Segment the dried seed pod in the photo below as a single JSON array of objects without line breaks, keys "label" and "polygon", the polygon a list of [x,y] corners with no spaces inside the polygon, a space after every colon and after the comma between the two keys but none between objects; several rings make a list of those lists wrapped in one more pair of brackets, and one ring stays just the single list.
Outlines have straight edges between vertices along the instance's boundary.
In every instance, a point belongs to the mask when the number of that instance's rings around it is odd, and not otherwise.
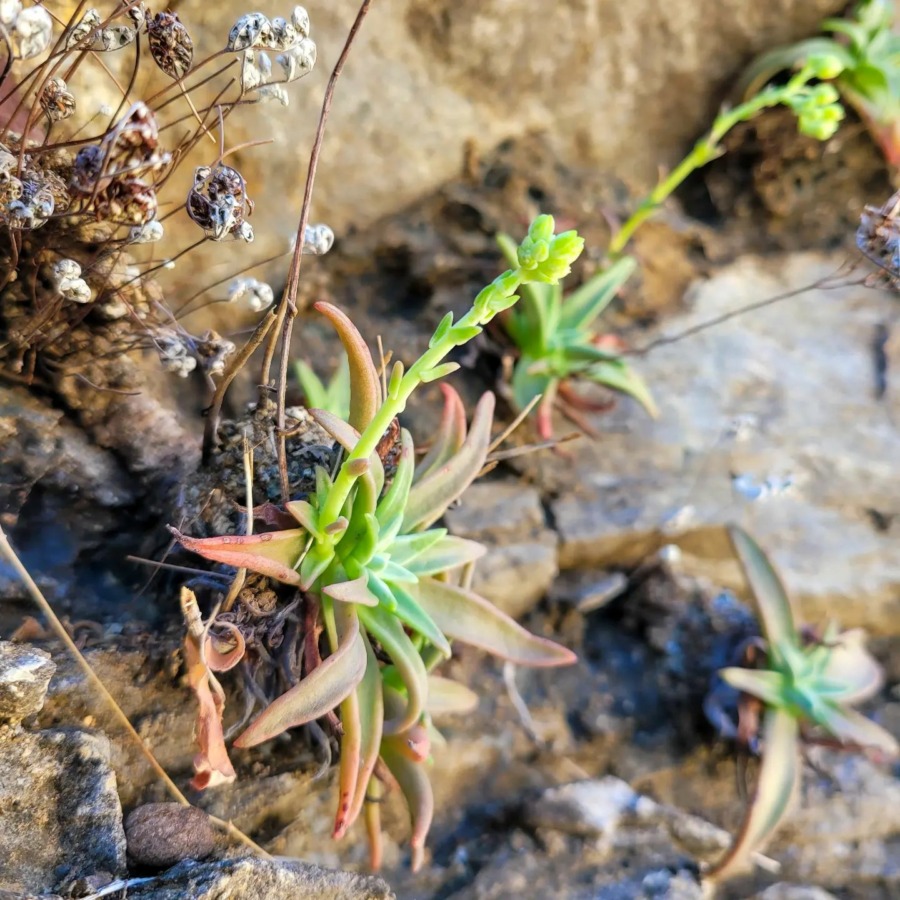
[{"label": "dried seed pod", "polygon": [[266,53],[249,49],[245,51],[242,63],[241,79],[242,91],[247,92],[251,91],[262,85],[266,84],[271,78],[271,61]]},{"label": "dried seed pod", "polygon": [[111,178],[122,176],[135,176],[139,173],[157,173],[171,160],[170,154],[158,152],[158,128],[154,114],[143,102],[138,101],[105,137],[101,145],[105,158],[103,174]]},{"label": "dried seed pod", "polygon": [[135,6],[130,7],[126,12],[127,17],[131,19],[136,34],[144,33],[147,29],[147,22],[149,14],[147,6],[143,1]]},{"label": "dried seed pod", "polygon": [[310,19],[307,10],[301,6],[295,6],[292,12],[291,20],[294,28],[301,38],[305,38],[309,36],[310,30]]},{"label": "dried seed pod", "polygon": [[104,152],[100,145],[92,144],[80,148],[75,158],[70,182],[71,186],[80,193],[92,194],[102,171]]},{"label": "dried seed pod", "polygon": [[132,27],[120,24],[116,24],[101,30],[94,38],[91,45],[91,49],[106,52],[112,52],[123,48],[134,42],[136,38],[136,31]]},{"label": "dried seed pod", "polygon": [[0,23],[8,29],[13,26],[19,14],[22,10],[22,3],[18,0],[0,0]]},{"label": "dried seed pod", "polygon": [[53,268],[53,280],[57,291],[64,299],[78,303],[88,303],[92,298],[92,293],[90,288],[82,277],[82,270],[80,265],[77,261],[67,258],[62,258],[56,262]]},{"label": "dried seed pod", "polygon": [[25,230],[34,229],[43,226],[54,212],[55,202],[52,192],[46,182],[32,174],[26,173],[22,180],[22,192],[20,197],[11,201],[7,207],[7,220],[10,227]]},{"label": "dried seed pod", "polygon": [[140,226],[132,226],[129,236],[129,242],[141,244],[157,242],[162,239],[164,232],[163,224],[159,221],[154,219]]},{"label": "dried seed pod", "polygon": [[95,213],[98,219],[107,220],[123,225],[140,226],[155,219],[158,212],[158,202],[154,188],[139,179],[127,179],[113,181],[108,188],[97,196],[95,203]]},{"label": "dried seed pod", "polygon": [[101,22],[101,18],[97,9],[91,8],[86,12],[78,23],[72,27],[65,41],[65,49],[69,50],[75,48],[87,39],[100,28]]},{"label": "dried seed pod", "polygon": [[190,351],[185,337],[171,329],[160,329],[152,336],[161,362],[165,370],[186,378],[196,367],[197,361]]},{"label": "dried seed pod", "polygon": [[236,348],[235,344],[223,338],[214,331],[208,331],[196,342],[196,352],[202,368],[211,375],[220,375],[224,373],[227,358],[235,352]]},{"label": "dried seed pod", "polygon": [[317,57],[317,47],[314,41],[308,38],[304,38],[284,53],[277,56],[276,60],[284,72],[284,78],[285,82],[291,82],[305,76],[311,72],[315,65]]},{"label": "dried seed pod", "polygon": [[861,216],[861,221],[856,234],[857,245],[864,255],[880,267],[880,271],[866,280],[873,286],[886,287],[896,290],[900,289],[900,191],[898,191],[881,207],[866,205]]},{"label": "dried seed pod", "polygon": [[258,91],[259,98],[264,101],[275,101],[286,107],[289,105],[289,96],[287,92],[281,84],[262,85]]},{"label": "dried seed pod", "polygon": [[271,32],[264,44],[271,49],[280,50],[286,50],[294,45],[298,41],[300,37],[297,33],[292,23],[288,22],[282,17],[277,17],[271,20]]},{"label": "dried seed pod", "polygon": [[23,186],[21,180],[13,175],[5,175],[0,178],[0,219],[6,220],[6,213],[7,209],[12,202],[21,198],[23,191]]},{"label": "dried seed pod", "polygon": [[27,59],[40,55],[49,47],[52,39],[53,22],[49,14],[42,6],[34,6],[19,12],[13,27],[13,36],[17,49],[16,56],[21,59]]},{"label": "dried seed pod", "polygon": [[187,30],[176,14],[168,12],[159,12],[153,19],[148,12],[146,17],[148,40],[151,55],[161,70],[175,80],[181,80],[191,68],[193,53],[193,42]]},{"label": "dried seed pod", "polygon": [[334,242],[334,234],[332,229],[326,224],[315,224],[317,225],[307,226],[304,233],[304,237],[303,252],[315,255],[324,255],[330,250]]},{"label": "dried seed pod", "polygon": [[65,81],[57,76],[49,79],[40,94],[39,103],[45,114],[52,123],[69,118],[75,111],[76,105],[74,96],[68,89]]},{"label": "dried seed pod", "polygon": [[186,204],[187,211],[192,220],[201,227],[206,235],[213,240],[220,241],[229,237],[252,241],[252,230],[244,220],[252,211],[253,206],[246,193],[246,184],[244,178],[235,168],[219,163],[214,169],[199,167],[195,170],[194,185],[189,192]]},{"label": "dried seed pod", "polygon": [[233,303],[239,301],[247,300],[248,304],[253,311],[259,312],[271,306],[274,301],[274,294],[271,286],[252,277],[234,279],[230,286],[227,301]]},{"label": "dried seed pod", "polygon": [[243,51],[261,44],[267,45],[272,35],[272,25],[266,16],[258,12],[246,14],[240,17],[230,31],[225,49],[234,52]]}]

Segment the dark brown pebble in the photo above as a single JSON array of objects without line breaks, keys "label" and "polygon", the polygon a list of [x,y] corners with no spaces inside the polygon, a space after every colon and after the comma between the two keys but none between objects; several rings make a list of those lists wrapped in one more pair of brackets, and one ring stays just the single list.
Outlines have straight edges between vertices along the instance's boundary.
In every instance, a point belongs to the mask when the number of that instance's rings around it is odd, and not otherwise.
[{"label": "dark brown pebble", "polygon": [[215,837],[212,825],[206,813],[196,807],[187,807],[174,802],[146,804],[135,809],[126,818],[125,829],[129,861],[136,865],[162,869],[167,868],[185,859],[204,859],[214,850]]}]

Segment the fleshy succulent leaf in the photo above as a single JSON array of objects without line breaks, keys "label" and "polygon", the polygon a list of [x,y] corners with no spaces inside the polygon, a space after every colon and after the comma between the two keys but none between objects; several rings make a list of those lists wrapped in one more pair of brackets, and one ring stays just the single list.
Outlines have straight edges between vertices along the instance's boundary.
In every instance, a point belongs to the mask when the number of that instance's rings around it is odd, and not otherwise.
[{"label": "fleshy succulent leaf", "polygon": [[514,368],[511,382],[511,386],[514,404],[519,411],[524,409],[539,395],[546,396],[552,385],[557,379],[548,372],[536,373],[531,371],[536,359],[523,354],[517,362]]},{"label": "fleshy succulent leaf", "polygon": [[[417,576],[428,576],[443,573],[473,562],[485,555],[486,549],[484,545],[478,542],[449,535],[439,539],[428,548],[408,560],[397,560]],[[396,554],[392,552],[392,558],[396,558]],[[427,535],[433,532],[423,532]]]},{"label": "fleshy succulent leaf", "polygon": [[784,659],[786,648],[798,646],[798,638],[790,602],[781,581],[764,552],[750,535],[738,526],[728,526],[728,533],[754,599],[764,636],[768,643],[770,651],[779,659]]},{"label": "fleshy succulent leaf", "polygon": [[387,737],[382,741],[381,757],[403,794],[410,812],[412,831],[410,842],[412,854],[411,867],[413,872],[420,870],[424,857],[424,845],[432,821],[434,809],[434,801],[432,788],[423,764],[412,761],[404,752],[403,747],[404,735],[397,735],[393,737]]},{"label": "fleshy succulent leaf", "polygon": [[395,614],[399,620],[412,630],[425,638],[446,658],[451,657],[451,650],[449,642],[430,616],[425,612],[412,594],[401,585],[396,582],[389,587],[396,601]]},{"label": "fleshy succulent leaf", "polygon": [[363,735],[361,720],[361,706],[358,690],[352,690],[340,704],[340,715],[342,729],[338,783],[338,805],[333,828],[332,837],[336,839],[344,834],[350,822],[349,818],[359,782],[362,753]]},{"label": "fleshy succulent leaf", "polygon": [[168,528],[178,541],[187,549],[211,560],[266,575],[284,583],[295,585],[301,584],[301,576],[294,569],[304,549],[308,535],[304,529],[296,529],[252,535],[236,535],[208,538],[194,538],[184,535],[174,528]]},{"label": "fleshy succulent leaf", "polygon": [[780,673],[766,670],[756,670],[734,667],[719,670],[720,677],[731,686],[740,691],[751,695],[774,707],[784,707],[788,705],[788,699],[786,693],[785,679]]},{"label": "fleshy succulent leaf", "polygon": [[366,629],[380,644],[390,657],[403,682],[407,695],[407,706],[402,715],[384,723],[383,730],[385,734],[399,733],[408,729],[418,721],[427,704],[428,690],[427,673],[419,653],[395,616],[379,606],[375,608],[361,607],[358,612],[361,620]]},{"label": "fleshy succulent leaf", "polygon": [[867,700],[876,694],[884,684],[884,675],[882,669],[865,647],[865,632],[861,629],[854,629],[840,634],[828,649],[827,663],[817,678],[817,692],[831,700],[843,704],[853,704]]},{"label": "fleshy succulent leaf", "polygon": [[308,501],[302,500],[288,501],[284,506],[292,516],[314,537],[318,540],[322,540],[322,533],[319,528],[317,511]]},{"label": "fleshy succulent leaf", "polygon": [[763,743],[763,754],[756,789],[738,836],[721,861],[715,864],[706,876],[709,881],[723,881],[747,865],[753,853],[759,850],[780,825],[788,811],[799,786],[801,767],[798,741],[799,731],[797,721],[790,712],[771,708],[765,713]]},{"label": "fleshy succulent leaf", "polygon": [[585,371],[584,375],[591,380],[606,387],[634,398],[655,419],[659,414],[658,409],[645,383],[635,371],[621,359],[616,360],[599,361],[593,364]]},{"label": "fleshy succulent leaf", "polygon": [[470,712],[477,708],[479,701],[478,695],[463,684],[440,676],[429,675],[429,688],[428,713],[433,716],[437,716]]},{"label": "fleshy succulent leaf", "polygon": [[465,440],[467,428],[464,405],[458,393],[449,385],[441,383],[440,388],[444,397],[444,404],[442,416],[434,441],[429,450],[415,469],[415,480],[420,480],[443,465],[457,453]]},{"label": "fleshy succulent leaf", "polygon": [[628,255],[619,259],[608,268],[593,276],[566,298],[563,302],[559,328],[588,331],[634,272],[637,266],[636,260]]},{"label": "fleshy succulent leaf", "polygon": [[414,474],[414,449],[412,437],[406,429],[401,429],[401,449],[394,478],[389,488],[379,502],[376,509],[376,516],[380,524],[384,526],[392,520],[401,518],[406,506]]},{"label": "fleshy succulent leaf", "polygon": [[377,370],[366,343],[348,316],[336,307],[323,301],[314,304],[315,309],[327,317],[338,334],[348,358],[350,374],[350,409],[348,423],[361,432],[371,422],[382,402],[381,386]]},{"label": "fleshy succulent leaf", "polygon": [[817,711],[816,722],[841,742],[858,746],[866,749],[879,751],[885,758],[893,760],[900,756],[900,746],[897,741],[888,731],[857,711],[833,704],[826,703],[820,705]]},{"label": "fleshy succulent leaf", "polygon": [[511,618],[475,593],[431,578],[421,578],[413,593],[420,605],[447,637],[480,648],[494,655],[521,665],[541,667],[568,665],[576,661],[575,654],[561,645],[530,633]]},{"label": "fleshy succulent leaf", "polygon": [[365,801],[367,789],[380,752],[384,714],[383,690],[381,673],[377,659],[367,637],[363,631],[363,638],[368,660],[365,674],[356,691],[359,703],[359,717],[361,741],[359,774],[353,799],[349,810],[343,821],[344,830],[335,829],[335,837],[339,839],[346,830],[358,817]]},{"label": "fleshy succulent leaf", "polygon": [[235,742],[235,746],[244,748],[252,747],[277,736],[286,730],[314,720],[339,706],[361,681],[366,671],[367,656],[354,606],[338,604],[335,608],[336,619],[345,620],[337,649],[307,676],[266,708]]},{"label": "fleshy succulent leaf", "polygon": [[349,581],[332,583],[322,588],[322,593],[336,600],[346,603],[353,603],[373,607],[378,605],[378,599],[368,588],[366,574]]},{"label": "fleshy succulent leaf", "polygon": [[410,491],[403,522],[403,532],[424,529],[438,519],[452,502],[459,497],[480,472],[488,451],[494,406],[494,395],[487,391],[478,402],[466,440],[457,453],[443,465],[415,483]]},{"label": "fleshy succulent leaf", "polygon": [[391,559],[400,565],[407,567],[412,566],[414,561],[446,536],[448,530],[441,528],[435,528],[422,532],[418,532],[408,535],[401,535],[394,538],[390,548]]}]

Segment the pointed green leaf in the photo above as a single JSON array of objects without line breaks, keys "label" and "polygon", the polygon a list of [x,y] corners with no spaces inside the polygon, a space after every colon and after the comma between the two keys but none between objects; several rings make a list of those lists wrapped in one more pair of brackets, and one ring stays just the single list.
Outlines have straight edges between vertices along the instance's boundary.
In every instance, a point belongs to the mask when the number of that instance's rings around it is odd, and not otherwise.
[{"label": "pointed green leaf", "polygon": [[718,674],[727,683],[738,690],[751,695],[763,701],[767,705],[775,707],[784,707],[788,705],[787,688],[784,677],[781,673],[767,670],[753,670],[734,667],[721,669]]},{"label": "pointed green leaf", "polygon": [[770,709],[765,713],[763,743],[763,756],[756,789],[738,836],[721,861],[714,865],[705,878],[713,882],[723,881],[747,866],[753,853],[761,849],[778,827],[788,811],[799,786],[801,767],[799,749],[799,731],[796,719],[787,711]]},{"label": "pointed green leaf", "polygon": [[412,831],[410,842],[412,852],[411,867],[413,872],[419,871],[423,861],[425,841],[432,822],[434,807],[433,792],[424,765],[413,761],[406,756],[402,747],[403,735],[385,738],[382,743],[381,758],[397,782],[403,794],[410,812]]},{"label": "pointed green leaf", "polygon": [[287,510],[306,530],[318,540],[321,540],[323,535],[319,528],[317,511],[309,502],[302,500],[290,501],[285,504]]},{"label": "pointed green leaf", "polygon": [[236,535],[201,539],[189,537],[170,527],[170,531],[185,548],[208,559],[268,576],[288,584],[297,585],[301,584],[301,577],[294,569],[304,549],[308,536],[304,529],[292,529],[255,535]]},{"label": "pointed green leaf", "polygon": [[645,383],[635,371],[622,360],[611,360],[592,364],[584,373],[584,377],[613,390],[630,396],[637,400],[652,417],[656,418],[659,413],[658,409]]},{"label": "pointed green leaf", "polygon": [[440,629],[429,615],[424,611],[411,592],[398,583],[391,583],[390,590],[396,601],[394,614],[405,625],[428,640],[445,658],[450,658],[451,654],[450,644]]},{"label": "pointed green leaf", "polygon": [[[445,536],[431,546],[412,558],[401,563],[417,576],[436,575],[473,562],[485,555],[486,547],[478,542],[453,536]],[[392,558],[396,557],[392,547]]]},{"label": "pointed green leaf", "polygon": [[443,465],[458,452],[465,439],[467,429],[464,405],[458,393],[449,385],[441,384],[440,388],[444,397],[444,404],[442,416],[435,439],[430,448],[415,470],[415,480],[420,480]]},{"label": "pointed green leaf", "polygon": [[884,674],[878,663],[865,648],[865,632],[861,629],[853,629],[839,635],[828,649],[827,663],[817,677],[816,688],[817,692],[836,702],[853,704],[865,701],[874,696],[881,688],[884,682]]},{"label": "pointed green leaf", "polygon": [[859,712],[829,703],[820,704],[816,717],[816,723],[825,729],[841,742],[856,745],[866,749],[877,750],[889,759],[896,759],[900,754],[900,746],[895,738],[886,730]]},{"label": "pointed green leaf", "polygon": [[407,694],[407,707],[401,717],[384,722],[384,734],[401,733],[414,725],[420,718],[427,702],[428,692],[427,673],[419,654],[396,617],[379,606],[375,608],[358,607],[360,619],[368,632],[378,641],[391,659],[404,684]]},{"label": "pointed green leaf", "polygon": [[776,659],[784,659],[787,647],[798,647],[799,643],[789,600],[783,585],[765,553],[748,533],[736,525],[730,525],[727,530],[737,557],[742,567],[759,615],[763,635]]},{"label": "pointed green leaf", "polygon": [[514,368],[511,384],[514,405],[519,412],[524,409],[539,395],[546,396],[551,389],[551,385],[558,380],[548,372],[536,373],[530,370],[536,361],[531,357],[523,355],[517,362]]},{"label": "pointed green leaf", "polygon": [[423,371],[420,375],[420,381],[425,384],[434,382],[447,377],[460,369],[460,364],[455,362],[447,362],[435,366],[427,371]]},{"label": "pointed green leaf", "polygon": [[335,609],[336,616],[343,615],[346,623],[337,650],[296,685],[269,705],[235,742],[235,746],[244,748],[255,746],[276,736],[288,729],[314,720],[334,709],[353,691],[363,678],[367,662],[366,650],[359,629],[359,622],[353,611],[357,608],[349,605],[337,605]]},{"label": "pointed green leaf", "polygon": [[339,838],[357,819],[363,807],[369,782],[376,764],[381,747],[384,710],[382,680],[379,664],[369,641],[363,631],[362,636],[366,648],[367,658],[366,672],[356,691],[359,702],[359,714],[361,741],[359,774],[354,797],[349,812],[344,821],[344,829],[340,833],[335,829],[335,838]]},{"label": "pointed green leaf", "polygon": [[355,579],[328,585],[322,588],[322,593],[333,599],[346,603],[353,603],[373,607],[378,605],[378,599],[367,587],[367,576],[363,575]]},{"label": "pointed green leaf", "polygon": [[400,565],[407,567],[415,559],[424,553],[446,536],[447,532],[446,528],[438,528],[407,535],[402,535],[395,537],[390,546],[391,559]]},{"label": "pointed green leaf", "polygon": [[428,345],[429,349],[433,349],[439,342],[443,340],[453,325],[453,313],[448,311],[442,319],[430,340]]},{"label": "pointed green leaf", "polygon": [[403,523],[403,532],[425,529],[439,518],[453,501],[458,498],[480,472],[485,460],[490,442],[491,428],[495,401],[492,393],[486,392],[477,404],[469,432],[463,445],[457,453],[443,465],[415,483],[410,491]]},{"label": "pointed green leaf", "polygon": [[333,546],[327,544],[313,544],[307,553],[300,566],[300,587],[304,590],[309,590],[317,580],[331,564],[335,555]]},{"label": "pointed green leaf", "polygon": [[558,644],[532,634],[483,598],[473,592],[430,578],[421,578],[412,592],[422,608],[434,621],[443,634],[452,640],[458,640],[484,650],[494,655],[521,665],[543,667],[569,665],[576,661],[575,654]]},{"label": "pointed green leaf", "polygon": [[378,503],[376,510],[376,516],[380,524],[384,526],[391,520],[402,516],[406,506],[414,474],[414,447],[412,438],[408,430],[401,428],[401,447],[399,459],[393,481],[387,491]]},{"label": "pointed green leaf", "polygon": [[296,375],[303,391],[307,408],[312,407],[328,408],[328,396],[326,387],[312,368],[304,360],[298,360],[295,365]]},{"label": "pointed green leaf", "polygon": [[346,352],[349,364],[351,390],[349,423],[360,432],[370,424],[382,402],[381,386],[376,367],[366,344],[359,332],[348,317],[336,307],[323,301],[313,304],[317,311],[326,316],[337,332]]},{"label": "pointed green leaf", "polygon": [[636,259],[625,255],[605,270],[593,276],[563,301],[560,328],[584,331],[588,331],[634,272],[637,266]]}]

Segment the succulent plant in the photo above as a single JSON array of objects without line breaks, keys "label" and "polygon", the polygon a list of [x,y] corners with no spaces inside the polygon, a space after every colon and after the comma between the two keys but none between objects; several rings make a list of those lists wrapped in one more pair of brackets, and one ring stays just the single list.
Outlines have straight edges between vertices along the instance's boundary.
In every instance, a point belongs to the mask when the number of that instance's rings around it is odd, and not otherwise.
[{"label": "succulent plant", "polygon": [[829,18],[822,23],[822,30],[833,37],[818,36],[766,52],[752,62],[742,77],[741,84],[744,97],[750,97],[781,72],[803,66],[816,59],[833,61],[830,70],[823,68],[817,77],[833,83],[842,97],[855,109],[871,132],[889,164],[900,165],[900,37],[893,33],[894,12],[892,0],[862,0],[853,8],[852,15],[845,19]]},{"label": "succulent plant", "polygon": [[775,570],[758,544],[740,528],[730,527],[730,536],[755,602],[763,634],[766,668],[726,668],[719,673],[726,682],[763,705],[762,761],[756,789],[738,835],[729,851],[706,875],[711,881],[723,881],[745,865],[750,856],[773,834],[789,810],[800,783],[802,771],[800,745],[810,726],[836,740],[843,748],[870,751],[882,758],[897,759],[900,749],[895,737],[851,707],[873,697],[883,685],[882,669],[864,647],[864,633],[858,629],[839,633],[832,625],[820,640],[806,640],[797,630],[788,596]]},{"label": "succulent plant", "polygon": [[[327,302],[315,305],[336,329],[347,354],[351,391],[347,420],[328,410],[313,409],[309,412],[343,449],[343,461],[335,475],[319,467],[314,492],[305,499],[290,499],[284,507],[300,526],[260,534],[196,539],[174,532],[183,545],[206,558],[269,576],[319,599],[330,651],[323,663],[263,711],[234,743],[249,748],[339,708],[342,725],[339,800],[333,835],[341,837],[361,812],[367,796],[378,796],[381,780],[394,780],[408,801],[412,819],[413,868],[419,867],[434,805],[427,770],[434,712],[472,708],[476,698],[468,689],[431,674],[435,666],[450,655],[452,639],[526,666],[557,666],[571,664],[576,657],[564,647],[530,633],[469,588],[471,568],[485,550],[480,544],[455,537],[434,524],[483,469],[490,444],[494,397],[487,392],[478,403],[469,428],[459,395],[444,384],[445,409],[437,437],[417,467],[411,433],[401,428],[396,465],[389,481],[378,448],[415,387],[454,371],[456,365],[441,362],[452,349],[473,338],[496,314],[516,302],[515,289],[536,280],[551,283],[564,276],[584,243],[572,232],[554,237],[551,217],[541,217],[531,229],[528,246],[538,252],[498,278],[478,295],[471,311],[456,324],[449,313],[440,324],[425,353],[407,370],[395,362],[385,395],[367,345],[348,317]],[[380,857],[376,802],[366,810],[375,865]],[[210,768],[201,753],[200,770]]]},{"label": "succulent plant", "polygon": [[327,384],[320,378],[309,364],[302,360],[297,361],[295,368],[297,378],[303,391],[307,408],[323,409],[345,420],[349,417],[350,390],[349,366],[346,355],[342,355],[338,366]]},{"label": "succulent plant", "polygon": [[[583,430],[590,433],[591,429],[581,413],[604,410],[607,406],[579,396],[572,387],[575,381],[589,381],[635,398],[652,415],[656,415],[656,408],[649,391],[643,381],[595,328],[596,321],[634,271],[637,263],[630,257],[623,257],[591,278],[571,294],[564,296],[560,285],[536,283],[522,287],[522,304],[509,310],[504,319],[505,328],[520,352],[511,379],[512,400],[519,410],[524,410],[540,396],[536,411],[537,430],[543,440],[552,437],[551,413],[554,405]],[[497,240],[508,262],[514,265],[517,259],[517,245],[508,235],[499,234]]]}]

